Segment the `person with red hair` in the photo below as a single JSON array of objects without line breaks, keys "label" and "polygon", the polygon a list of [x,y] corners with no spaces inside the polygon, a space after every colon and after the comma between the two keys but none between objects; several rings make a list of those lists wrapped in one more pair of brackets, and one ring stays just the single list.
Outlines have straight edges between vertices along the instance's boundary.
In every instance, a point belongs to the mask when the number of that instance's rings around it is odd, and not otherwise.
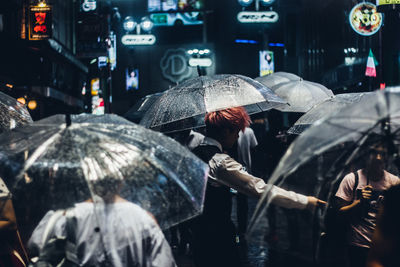
[{"label": "person with red hair", "polygon": [[200,267],[205,266],[209,267],[216,266],[242,266],[236,242],[235,227],[231,219],[231,208],[232,204],[230,188],[250,196],[259,197],[268,189],[273,196],[272,203],[287,208],[295,208],[299,209],[312,208],[325,203],[314,197],[309,197],[268,184],[261,179],[253,176],[247,172],[241,165],[224,152],[233,146],[239,136],[239,132],[249,126],[251,121],[244,107],[235,107],[208,113],[205,115],[206,137],[192,152],[208,164],[210,168],[203,211],[202,215],[194,219],[192,224],[193,236],[193,253],[196,266]]}]

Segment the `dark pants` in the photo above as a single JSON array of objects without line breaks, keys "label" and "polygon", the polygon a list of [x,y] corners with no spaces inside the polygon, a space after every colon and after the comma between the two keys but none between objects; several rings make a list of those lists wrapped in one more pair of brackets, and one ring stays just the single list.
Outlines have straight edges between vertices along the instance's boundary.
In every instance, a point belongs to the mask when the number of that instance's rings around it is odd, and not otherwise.
[{"label": "dark pants", "polygon": [[237,196],[237,212],[238,230],[239,234],[243,234],[245,233],[247,228],[248,212],[248,197],[245,195],[241,193],[238,193]]},{"label": "dark pants", "polygon": [[235,234],[233,222],[228,222],[223,225],[217,225],[209,223],[196,225],[194,229],[193,250],[194,259],[196,267],[238,267],[242,266],[241,259],[239,253],[238,247],[235,241]]},{"label": "dark pants", "polygon": [[353,246],[349,246],[348,250],[348,254],[349,266],[354,267],[364,267],[366,266],[366,262],[369,250],[368,248],[359,247]]}]

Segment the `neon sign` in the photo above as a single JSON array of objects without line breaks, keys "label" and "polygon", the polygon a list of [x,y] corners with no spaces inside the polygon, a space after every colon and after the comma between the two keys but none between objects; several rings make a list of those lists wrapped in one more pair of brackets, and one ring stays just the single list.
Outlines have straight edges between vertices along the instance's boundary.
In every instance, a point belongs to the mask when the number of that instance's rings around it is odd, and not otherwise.
[{"label": "neon sign", "polygon": [[274,11],[242,11],[244,12],[239,12],[237,16],[238,21],[242,23],[274,23],[278,21],[279,17],[278,13]]},{"label": "neon sign", "polygon": [[200,66],[201,67],[210,67],[212,64],[213,63],[211,59],[209,58],[190,58],[189,61],[189,66],[194,67]]},{"label": "neon sign", "polygon": [[122,40],[121,40],[124,45],[152,45],[156,42],[156,38],[154,35],[150,34],[142,34],[144,35],[138,34],[127,34],[122,37]]},{"label": "neon sign", "polygon": [[40,40],[52,37],[51,36],[52,16],[51,10],[51,6],[46,5],[44,6],[30,6],[29,11],[29,40]]},{"label": "neon sign", "polygon": [[365,36],[369,36],[375,34],[380,28],[382,24],[383,20],[382,14],[377,12],[376,6],[374,4],[367,2],[362,2],[353,7],[351,11],[349,16],[349,20],[350,24],[354,31],[361,35]]}]

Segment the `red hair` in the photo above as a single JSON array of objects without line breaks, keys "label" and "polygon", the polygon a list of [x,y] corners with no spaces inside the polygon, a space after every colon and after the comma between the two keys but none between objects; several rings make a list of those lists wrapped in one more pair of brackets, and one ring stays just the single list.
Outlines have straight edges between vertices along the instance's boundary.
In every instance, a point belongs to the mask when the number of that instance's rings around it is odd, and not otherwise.
[{"label": "red hair", "polygon": [[227,128],[231,130],[243,130],[250,125],[251,120],[245,109],[242,107],[237,107],[233,108],[230,108],[218,111],[207,113],[205,117],[205,124],[208,132],[217,132],[224,128]]}]

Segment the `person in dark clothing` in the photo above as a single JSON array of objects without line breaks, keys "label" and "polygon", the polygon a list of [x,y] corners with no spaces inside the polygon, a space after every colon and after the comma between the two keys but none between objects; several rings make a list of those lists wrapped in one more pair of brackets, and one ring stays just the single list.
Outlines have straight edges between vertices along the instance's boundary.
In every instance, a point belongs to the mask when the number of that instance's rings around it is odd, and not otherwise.
[{"label": "person in dark clothing", "polygon": [[380,211],[377,224],[372,240],[372,244],[369,253],[367,263],[367,267],[389,267],[400,266],[400,258],[397,254],[400,248],[400,230],[399,226],[400,222],[400,215],[398,211],[400,200],[400,185],[393,186],[386,192],[384,201]]},{"label": "person in dark clothing", "polygon": [[223,151],[232,147],[238,138],[239,131],[243,131],[250,124],[250,118],[242,107],[231,108],[206,114],[205,120],[206,130],[206,136],[201,144],[192,151],[196,155],[209,165],[210,169],[206,192],[203,214],[194,219],[192,227],[194,236],[193,245],[194,260],[197,266],[242,266],[235,240],[235,228],[231,219],[231,207],[232,203],[230,187],[249,196],[260,197],[263,192],[270,190],[274,204],[288,208],[295,208],[299,209],[312,208],[325,203],[314,197],[309,197],[282,189],[266,183],[261,179],[253,176],[246,172],[242,166]]}]

